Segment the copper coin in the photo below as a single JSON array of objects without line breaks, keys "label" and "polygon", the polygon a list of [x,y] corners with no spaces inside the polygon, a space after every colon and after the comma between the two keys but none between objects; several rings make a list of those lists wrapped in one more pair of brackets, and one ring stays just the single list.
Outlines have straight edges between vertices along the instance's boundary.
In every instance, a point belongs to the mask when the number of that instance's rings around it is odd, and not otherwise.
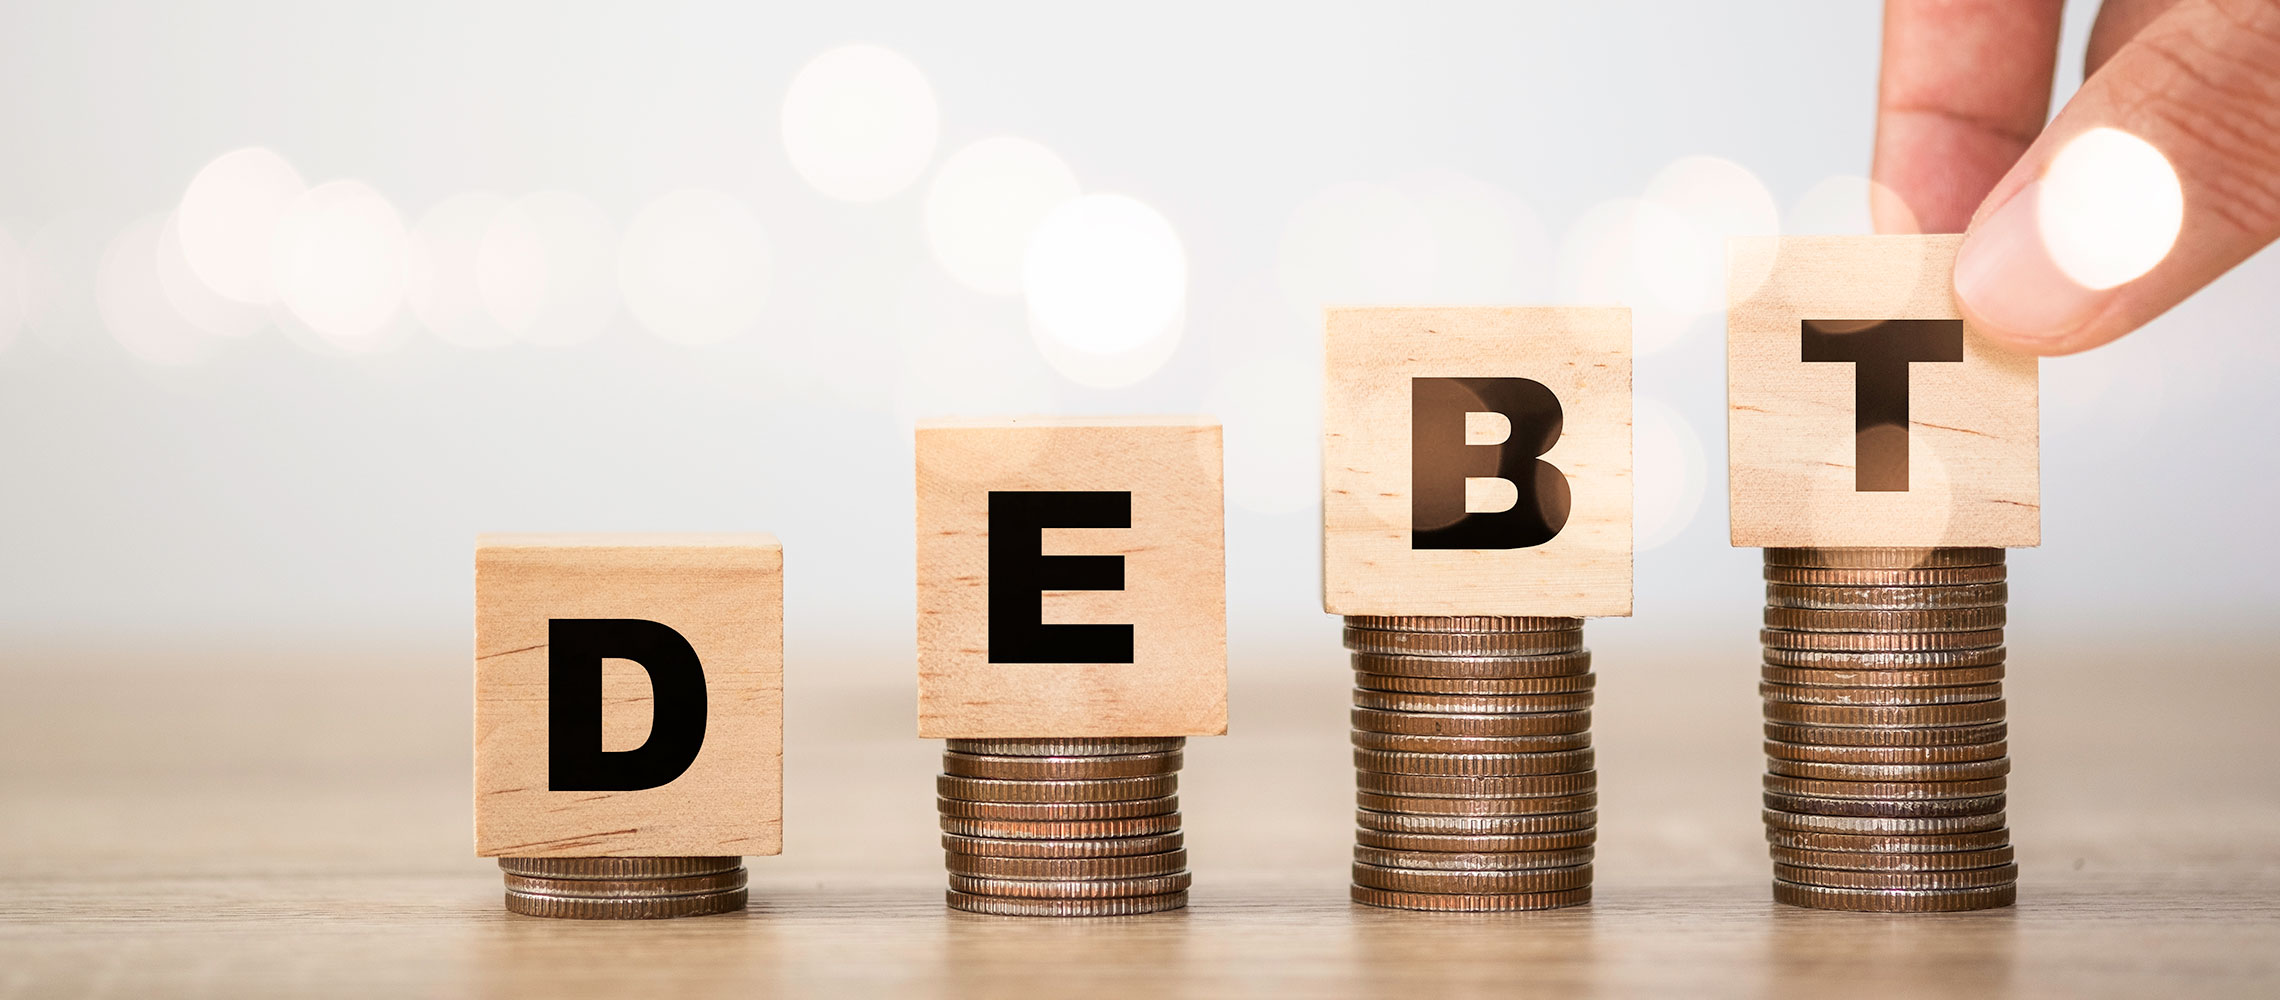
[{"label": "copper coin", "polygon": [[1939,632],[1897,632],[1891,631],[1861,632],[1784,630],[1768,628],[1760,630],[1761,643],[1769,649],[1767,661],[1774,662],[1773,650],[1856,652],[1907,652],[1975,650],[2002,646],[2004,639],[2003,630],[1999,628],[1976,631]]},{"label": "copper coin", "polygon": [[748,902],[748,888],[738,888],[709,894],[637,898],[587,898],[521,893],[509,890],[504,895],[505,907],[509,912],[527,916],[567,919],[620,920],[663,919],[712,915],[743,910]]},{"label": "copper coin", "polygon": [[1923,567],[1903,569],[1878,569],[1765,566],[1763,575],[1765,582],[1788,585],[1832,587],[1942,587],[1979,585],[2005,582],[2007,568],[2000,563],[1967,567]]},{"label": "copper coin", "polygon": [[1401,869],[1452,871],[1516,871],[1572,867],[1592,863],[1595,848],[1586,847],[1561,850],[1526,852],[1487,852],[1465,853],[1387,850],[1357,844],[1352,851],[1355,862],[1383,867]]},{"label": "copper coin", "polygon": [[1769,722],[1762,727],[1768,740],[1790,744],[1813,745],[1830,748],[1870,748],[1975,745],[2007,740],[2007,724],[2001,722],[1986,725],[1910,727],[1789,725]]},{"label": "copper coin", "polygon": [[1937,817],[1971,817],[2002,812],[2007,804],[2005,793],[1959,798],[1883,799],[1833,798],[1794,796],[1768,792],[1761,795],[1765,808],[1784,812],[1835,817],[1932,818]]},{"label": "copper coin", "polygon": [[1785,608],[1834,610],[1859,609],[1902,611],[2002,606],[2007,600],[2007,584],[1999,583],[1971,586],[1881,586],[1859,587],[1807,586],[1767,583],[1765,604]]},{"label": "copper coin", "polygon": [[1999,667],[2005,662],[2007,649],[1998,642],[1994,645],[1969,649],[1940,650],[1786,649],[1769,646],[1763,649],[1762,657],[1766,666],[1813,670],[1872,671],[1930,671],[1979,667]]},{"label": "copper coin", "polygon": [[1421,678],[1511,678],[1552,677],[1586,674],[1590,671],[1591,655],[1587,650],[1526,656],[1464,656],[1351,653],[1351,667],[1357,672]]},{"label": "copper coin", "polygon": [[1517,798],[1570,795],[1596,790],[1596,772],[1510,776],[1413,775],[1358,771],[1356,777],[1357,791],[1408,797],[1450,797]]},{"label": "copper coin", "polygon": [[2006,792],[2007,778],[2001,776],[1963,781],[1861,781],[1809,779],[1767,773],[1762,780],[1764,790],[1771,793],[1819,798],[1884,799],[1936,799],[1965,798]]},{"label": "copper coin", "polygon": [[1347,628],[1343,632],[1344,646],[1353,652],[1383,654],[1422,654],[1446,656],[1526,656],[1579,651],[1583,641],[1581,629],[1539,632],[1484,633],[1411,632]]},{"label": "copper coin", "polygon": [[505,889],[519,894],[559,896],[588,899],[651,898],[678,896],[708,895],[746,887],[747,871],[740,867],[731,871],[665,878],[633,879],[601,879],[585,878],[561,879],[526,876],[509,873],[504,875]]},{"label": "copper coin", "polygon": [[739,870],[744,866],[741,856],[702,856],[698,857],[614,857],[498,858],[499,868],[508,874],[553,879],[653,879],[715,874]]},{"label": "copper coin", "polygon": [[1059,803],[1102,802],[1160,798],[1176,793],[1179,774],[1168,773],[1125,778],[1066,781],[1046,781],[969,778],[939,774],[936,779],[938,795],[944,798],[984,802],[1044,802]]},{"label": "copper coin", "polygon": [[1805,704],[1883,706],[1902,706],[1969,703],[1993,700],[2002,696],[2002,686],[1998,683],[1928,687],[1903,687],[1881,688],[1783,684],[1761,681],[1760,694],[1766,701]]},{"label": "copper coin", "polygon": [[1346,627],[1375,630],[1421,632],[1499,633],[1520,632],[1573,631],[1582,629],[1582,620],[1578,618],[1504,616],[1376,616],[1350,615],[1343,618]]},{"label": "copper coin", "polygon": [[1869,854],[1934,854],[1991,850],[2009,847],[2009,832],[2006,828],[1931,835],[1846,834],[1780,830],[1769,827],[1765,833],[1770,849],[1842,852]]},{"label": "copper coin", "polygon": [[1567,832],[1596,826],[1596,810],[1557,814],[1510,816],[1474,816],[1376,812],[1357,808],[1356,821],[1360,828],[1387,832],[1471,836],[1490,836]]},{"label": "copper coin", "polygon": [[1355,768],[1362,770],[1390,774],[1476,776],[1508,776],[1576,773],[1591,770],[1595,762],[1595,751],[1591,749],[1515,754],[1468,754],[1408,753],[1360,749],[1352,750]]},{"label": "copper coin", "polygon": [[1414,677],[1356,672],[1355,683],[1358,688],[1374,691],[1443,695],[1555,695],[1592,691],[1596,675],[1589,673],[1550,677],[1494,678],[1450,678]]},{"label": "copper coin", "polygon": [[1768,771],[1775,775],[1843,782],[1963,782],[2003,777],[2011,771],[2008,757],[1998,756],[1991,759],[1946,763],[1904,764],[1862,764],[1768,759]]},{"label": "copper coin", "polygon": [[1795,547],[1764,549],[1764,563],[1769,567],[1849,568],[1868,569],[1913,569],[2002,565],[2005,560],[2005,549],[1988,547],[1971,548],[1945,547],[1929,548]]},{"label": "copper coin", "polygon": [[1817,687],[1892,688],[1965,686],[2000,682],[2005,676],[2004,664],[1998,663],[1990,666],[1953,668],[1941,670],[1870,670],[1804,669],[1766,665],[1761,668],[1761,680],[1765,682]]},{"label": "copper coin", "polygon": [[1376,889],[1356,884],[1350,887],[1350,899],[1356,903],[1385,908],[1447,912],[1511,912],[1554,909],[1586,904],[1592,899],[1590,888],[1540,893],[1470,894],[1444,893],[1408,893]]},{"label": "copper coin", "polygon": [[1848,706],[1816,705],[1770,702],[1764,705],[1764,716],[1768,722],[1807,726],[1901,728],[1950,727],[1985,725],[2004,721],[2007,702],[1999,698],[1966,704],[1910,706]]},{"label": "copper coin", "polygon": [[1176,773],[1185,761],[1181,751],[1159,753],[1073,757],[984,755],[945,751],[944,772],[954,776],[1017,780],[1086,780]]},{"label": "copper coin", "polygon": [[1534,893],[1560,891],[1591,886],[1593,872],[1590,864],[1548,869],[1491,870],[1402,869],[1356,862],[1351,866],[1353,880],[1356,885],[1393,892],[1485,894]]},{"label": "copper coin", "polygon": [[1158,835],[1082,840],[1058,839],[1025,839],[971,836],[949,833],[942,834],[941,843],[946,851],[978,857],[1017,859],[1086,859],[1154,855],[1178,850],[1184,847],[1184,832],[1176,831]]},{"label": "copper coin", "polygon": [[977,895],[946,889],[946,905],[959,910],[993,915],[1039,917],[1094,917],[1125,916],[1160,912],[1186,907],[1189,895],[1184,891],[1154,896],[1086,898],[1082,899],[1034,899]]},{"label": "copper coin", "polygon": [[1154,836],[1180,830],[1182,816],[1175,812],[1163,815],[1103,820],[1048,821],[987,820],[944,816],[939,819],[943,832],[972,837],[1018,839],[1087,840]]},{"label": "copper coin", "polygon": [[1592,705],[1593,693],[1588,691],[1557,694],[1522,695],[1457,695],[1375,691],[1357,687],[1352,690],[1353,704],[1358,707],[1378,710],[1446,714],[1533,714],[1584,710]]},{"label": "copper coin", "polygon": [[938,798],[938,810],[941,816],[977,819],[1006,820],[1090,820],[1158,816],[1178,811],[1178,796],[1170,795],[1157,798],[1100,802],[1018,802],[1012,803],[980,802]]},{"label": "copper coin", "polygon": [[947,749],[971,754],[1014,756],[1090,756],[1159,753],[1181,750],[1185,743],[1185,737],[1149,738],[1037,738],[950,739],[946,741]]},{"label": "copper coin", "polygon": [[1590,729],[1591,712],[1583,711],[1524,714],[1445,714],[1389,711],[1355,708],[1350,711],[1350,723],[1354,728],[1375,732],[1408,735],[1444,736],[1517,736],[1579,733]]},{"label": "copper coin", "polygon": [[1979,889],[1914,891],[1835,888],[1803,885],[1776,880],[1773,884],[1773,899],[1784,904],[1820,909],[1877,912],[1949,912],[1995,908],[2013,905],[2016,900],[2016,883]]},{"label": "copper coin", "polygon": [[1921,610],[1868,610],[1862,609],[1828,610],[1767,606],[1763,613],[1763,623],[1767,629],[1790,631],[1853,633],[1934,633],[1979,632],[2002,627],[2006,624],[2007,611],[2003,606]]},{"label": "copper coin", "polygon": [[[2014,849],[2005,845],[1981,850],[1928,852],[1882,853],[1769,848],[1772,859],[1781,864],[1810,868],[1861,871],[1903,872],[1978,869],[2010,864],[2014,859]],[[1810,884],[1818,884],[1809,879],[1797,879]]]},{"label": "copper coin", "polygon": [[1103,880],[1136,878],[1165,875],[1186,870],[1188,853],[1183,849],[1154,854],[1118,857],[1074,858],[999,858],[968,855],[953,851],[945,851],[945,865],[948,872],[957,875],[1004,879],[1050,880]]},{"label": "copper coin", "polygon": [[1360,808],[1382,812],[1447,815],[1505,816],[1572,812],[1595,808],[1597,804],[1597,792],[1585,792],[1573,795],[1506,798],[1459,798],[1391,796],[1368,792],[1357,792],[1357,804]]},{"label": "copper coin", "polygon": [[1537,834],[1509,835],[1461,835],[1415,834],[1357,828],[1354,839],[1359,846],[1398,851],[1419,851],[1466,854],[1530,853],[1588,848],[1596,843],[1596,826],[1579,830]]},{"label": "copper coin", "polygon": [[2007,756],[2007,741],[1976,744],[1937,746],[1834,746],[1802,744],[1768,740],[1763,745],[1768,758],[1804,762],[1888,765],[1916,765],[1989,761]]},{"label": "copper coin", "polygon": [[1559,734],[1497,737],[1428,736],[1380,733],[1358,730],[1350,730],[1353,746],[1364,749],[1416,753],[1530,753],[1582,749],[1592,745],[1589,731]]},{"label": "copper coin", "polygon": [[2006,815],[2001,811],[1964,816],[1936,817],[1884,817],[1828,816],[1764,809],[1761,814],[1767,827],[1787,831],[1857,834],[1883,834],[1903,836],[1931,836],[1992,830],[2006,826]]},{"label": "copper coin", "polygon": [[1113,879],[1067,879],[1045,880],[1002,879],[952,874],[948,875],[948,887],[955,892],[986,896],[1039,899],[1081,899],[1156,896],[1188,890],[1193,876],[1185,870],[1163,875]]}]

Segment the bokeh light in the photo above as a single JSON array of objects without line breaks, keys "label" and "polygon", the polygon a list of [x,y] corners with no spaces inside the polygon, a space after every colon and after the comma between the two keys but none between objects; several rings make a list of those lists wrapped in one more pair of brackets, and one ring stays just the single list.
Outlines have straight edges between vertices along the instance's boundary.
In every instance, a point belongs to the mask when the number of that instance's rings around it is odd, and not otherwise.
[{"label": "bokeh light", "polygon": [[1895,192],[1867,177],[1856,175],[1832,175],[1817,182],[1792,203],[1782,219],[1782,232],[1787,234],[1832,235],[1857,235],[1877,232],[1874,207],[1880,199],[1891,205],[1899,220],[1888,232],[1913,234],[1920,230],[1904,201]]},{"label": "bokeh light", "polygon": [[29,270],[26,254],[4,228],[0,228],[0,352],[6,351],[16,338],[27,321],[29,312]]},{"label": "bokeh light", "polygon": [[842,201],[871,202],[891,197],[915,182],[931,158],[939,133],[939,110],[930,85],[915,65],[898,53],[874,45],[854,45],[823,52],[799,70],[789,85],[782,109],[782,131],[787,153],[795,170],[822,194]]},{"label": "bokeh light", "polygon": [[1081,193],[1077,177],[1059,156],[1039,143],[1013,136],[979,140],[952,154],[937,171],[925,197],[926,232],[934,257],[949,274],[967,287],[990,294],[1011,295],[1021,292],[1023,256],[1032,233],[1049,212]]},{"label": "bokeh light", "polygon": [[1768,236],[1780,233],[1780,220],[1776,203],[1761,181],[1739,164],[1717,157],[1693,155],[1673,161],[1650,178],[1640,200],[1663,211],[1643,212],[1638,221],[1638,239],[1633,245],[1646,290],[1673,311],[1700,315],[1724,309],[1730,285],[1738,295],[1752,292],[1767,274],[1730,275],[1726,241],[1735,236]]},{"label": "bokeh light", "polygon": [[2072,280],[2089,289],[2106,289],[2131,281],[2160,264],[2176,241],[2183,219],[2183,195],[2176,172],[2162,152],[2144,140],[2118,129],[2101,126],[2070,140],[2055,156],[2037,186],[2036,213],[2041,238],[2053,262]]},{"label": "bokeh light", "polygon": [[1354,182],[1330,186],[1296,208],[1283,231],[1278,250],[1277,281],[1290,306],[1310,322],[1319,324],[1324,306],[1432,304],[1441,257],[1432,221],[1415,202],[1389,185]]},{"label": "bokeh light", "polygon": [[274,300],[272,244],[280,221],[306,190],[306,184],[290,164],[272,150],[256,147],[233,151],[216,158],[193,177],[176,209],[176,223],[183,252],[193,273],[214,292],[233,301],[261,304]]},{"label": "bokeh light", "polygon": [[1701,439],[1681,412],[1658,399],[1643,394],[1634,398],[1635,537],[1639,551],[1650,551],[1678,537],[1695,521],[1705,495],[1707,467]]},{"label": "bokeh light", "polygon": [[272,282],[280,303],[305,326],[341,346],[358,347],[389,327],[404,302],[409,238],[398,211],[380,194],[359,181],[339,180],[311,187],[279,218],[272,246]]},{"label": "bokeh light", "polygon": [[1168,220],[1148,205],[1124,195],[1094,194],[1066,201],[1040,222],[1024,255],[1023,281],[1034,337],[1055,369],[1081,384],[1102,388],[1133,384],[1154,373],[1175,351],[1186,309],[1187,261],[1181,241]]},{"label": "bokeh light", "polygon": [[510,203],[503,196],[486,192],[467,192],[450,197],[424,212],[410,234],[410,256],[407,274],[407,302],[422,326],[444,343],[463,348],[484,349],[512,344],[516,336],[490,314],[484,304],[478,282],[478,258],[484,237],[494,219]]},{"label": "bokeh light", "polygon": [[1463,305],[1528,305],[1541,302],[1549,287],[1551,251],[1549,235],[1535,211],[1514,193],[1461,172],[1437,169],[1404,174],[1391,183],[1424,218],[1434,237],[1436,262],[1432,303]]},{"label": "bokeh light", "polygon": [[569,192],[547,191],[520,197],[498,211],[487,227],[476,254],[476,288],[491,318],[523,341],[546,346],[567,346],[589,341],[606,329],[617,311],[615,234],[607,216],[589,201]]},{"label": "bokeh light", "polygon": [[939,268],[921,264],[903,281],[895,312],[897,383],[889,401],[899,426],[909,426],[923,418],[1048,413],[1058,411],[1057,383],[1021,323],[1018,308],[1007,300],[988,296],[953,280]]},{"label": "bokeh light", "polygon": [[769,288],[770,254],[764,232],[748,207],[733,196],[709,190],[683,190],[664,195],[643,208],[629,224],[620,247],[616,275],[631,317],[660,338],[682,344],[709,344],[724,341],[757,325]]},{"label": "bokeh light", "polygon": [[175,313],[157,272],[160,245],[166,226],[165,216],[153,216],[135,222],[108,246],[101,259],[95,278],[96,308],[104,327],[128,353],[143,361],[164,365],[184,365],[198,361],[209,354],[217,342]]},{"label": "bokeh light", "polygon": [[157,240],[155,266],[158,280],[168,302],[177,315],[204,334],[224,338],[248,337],[268,325],[268,312],[262,306],[228,299],[218,294],[195,275],[180,241],[178,213],[168,216]]},{"label": "bokeh light", "polygon": [[[1642,260],[1658,253],[1684,254],[1693,240],[1684,234],[1686,223],[1663,205],[1622,197],[1601,203],[1584,211],[1563,235],[1555,267],[1559,301],[1565,304],[1599,306],[1629,305],[1632,317],[1634,350],[1641,355],[1653,354],[1678,342],[1694,328],[1698,312],[1673,306],[1650,290]],[[1668,238],[1661,251],[1652,250],[1654,240]]]}]

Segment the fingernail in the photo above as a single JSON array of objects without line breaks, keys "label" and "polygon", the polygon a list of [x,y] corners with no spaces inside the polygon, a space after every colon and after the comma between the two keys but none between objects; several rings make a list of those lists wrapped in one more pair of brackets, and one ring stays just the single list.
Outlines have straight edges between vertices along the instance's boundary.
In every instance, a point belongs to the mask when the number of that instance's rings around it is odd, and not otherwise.
[{"label": "fingernail", "polygon": [[1955,294],[1964,312],[1980,331],[1995,338],[2031,345],[2052,343],[2066,338],[2089,320],[2107,293],[2087,288],[2066,275],[2051,256],[2036,219],[2041,185],[2039,181],[2025,187],[1972,230],[1959,250],[1954,275]]}]

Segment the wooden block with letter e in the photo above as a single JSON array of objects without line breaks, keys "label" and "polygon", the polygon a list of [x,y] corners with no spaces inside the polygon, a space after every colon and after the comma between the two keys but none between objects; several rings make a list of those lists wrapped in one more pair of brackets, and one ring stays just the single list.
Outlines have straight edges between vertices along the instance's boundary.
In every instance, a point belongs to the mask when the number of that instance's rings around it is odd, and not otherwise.
[{"label": "wooden block with letter e", "polygon": [[1728,353],[1731,520],[1733,545],[1772,547],[1848,547],[2031,546],[2040,542],[2036,358],[1996,347],[1964,322],[1953,299],[1951,275],[1961,236],[1821,236],[1736,239],[1730,246]]},{"label": "wooden block with letter e", "polygon": [[476,546],[475,822],[477,855],[488,857],[644,857],[770,855],[780,853],[782,750],[782,550],[765,534],[482,535]]},{"label": "wooden block with letter e", "polygon": [[1225,732],[1225,581],[1221,428],[1208,418],[1027,418],[925,421],[916,432],[919,735],[926,738],[1185,736]]},{"label": "wooden block with letter e", "polygon": [[1631,317],[1622,308],[1338,308],[1327,311],[1324,428],[1323,586],[1325,611],[1342,615],[1423,615],[1620,616],[1632,613]]}]

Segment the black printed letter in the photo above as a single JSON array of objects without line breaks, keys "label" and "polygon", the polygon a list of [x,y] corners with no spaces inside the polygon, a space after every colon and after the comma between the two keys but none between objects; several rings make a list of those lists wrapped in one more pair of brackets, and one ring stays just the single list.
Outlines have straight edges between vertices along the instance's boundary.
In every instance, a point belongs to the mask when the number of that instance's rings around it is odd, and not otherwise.
[{"label": "black printed letter", "polygon": [[1041,530],[1047,528],[1129,528],[1132,524],[1130,491],[990,491],[989,498],[988,656],[991,663],[1131,663],[1134,659],[1134,627],[1130,624],[1042,624],[1044,590],[1124,590],[1124,559],[1115,555],[1043,555]]},{"label": "black printed letter", "polygon": [[[707,694],[703,672],[695,651],[678,632],[660,623],[637,619],[552,619],[549,623],[549,789],[559,791],[614,791],[648,789],[674,781],[693,763],[702,744],[707,722]],[[627,751],[602,750],[602,660],[611,658],[632,660],[648,671],[653,699],[651,730],[643,745]]]},{"label": "black printed letter", "polygon": [[[1412,549],[1518,549],[1544,544],[1559,534],[1569,515],[1571,498],[1567,480],[1557,468],[1537,458],[1552,448],[1562,434],[1563,412],[1557,397],[1541,383],[1521,378],[1416,378],[1412,379]],[[1513,484],[1519,497],[1511,509],[1495,512],[1466,512],[1465,498],[1467,478],[1500,478]],[[1501,413],[1509,422],[1511,432],[1503,442],[1492,445],[1466,444],[1466,416],[1475,412]]]},{"label": "black printed letter", "polygon": [[1961,320],[1804,320],[1802,326],[1802,360],[1809,362],[1850,362],[1855,365],[1856,492],[1906,492],[1909,488],[1909,367],[1911,362],[1961,362],[1963,357]]}]

